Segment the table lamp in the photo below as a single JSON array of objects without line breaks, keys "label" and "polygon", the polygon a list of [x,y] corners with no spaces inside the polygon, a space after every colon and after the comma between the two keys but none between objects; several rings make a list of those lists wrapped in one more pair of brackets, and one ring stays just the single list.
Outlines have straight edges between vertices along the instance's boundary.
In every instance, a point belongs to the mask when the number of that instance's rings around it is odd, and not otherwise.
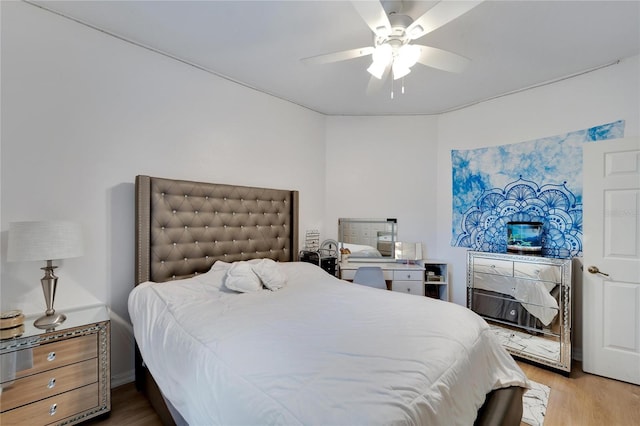
[{"label": "table lamp", "polygon": [[83,254],[82,234],[80,225],[72,222],[64,221],[37,221],[33,222],[13,222],[9,224],[7,261],[46,261],[46,266],[42,268],[45,272],[45,276],[41,279],[41,283],[46,303],[46,313],[34,322],[35,327],[43,329],[51,329],[65,321],[66,317],[63,313],[56,313],[53,307],[58,278],[53,272],[56,267],[52,265],[53,260],[78,257]]}]

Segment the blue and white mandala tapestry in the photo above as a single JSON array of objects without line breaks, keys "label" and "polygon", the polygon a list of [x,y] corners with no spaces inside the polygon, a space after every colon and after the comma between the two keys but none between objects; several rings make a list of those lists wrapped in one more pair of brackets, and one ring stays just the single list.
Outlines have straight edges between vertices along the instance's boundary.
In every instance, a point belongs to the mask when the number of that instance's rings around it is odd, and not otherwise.
[{"label": "blue and white mandala tapestry", "polygon": [[624,137],[625,122],[621,120],[615,122],[561,135],[508,145],[470,150],[452,150],[453,205],[452,246],[465,247],[480,251],[495,252],[507,252],[506,223],[513,221],[534,221],[543,223],[543,254],[547,256],[568,258],[582,255],[582,147],[583,143]]}]

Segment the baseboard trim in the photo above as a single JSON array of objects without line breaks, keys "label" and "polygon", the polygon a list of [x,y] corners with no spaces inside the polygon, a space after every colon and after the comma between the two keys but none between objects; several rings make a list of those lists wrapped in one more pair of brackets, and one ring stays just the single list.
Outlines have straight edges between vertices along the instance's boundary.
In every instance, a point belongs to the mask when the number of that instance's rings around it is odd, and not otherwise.
[{"label": "baseboard trim", "polygon": [[134,381],[135,379],[135,370],[129,370],[129,371],[115,375],[111,377],[111,388],[114,388]]},{"label": "baseboard trim", "polygon": [[583,361],[582,354],[582,349],[580,348],[575,348],[573,349],[572,350],[572,358],[576,360],[581,362]]}]

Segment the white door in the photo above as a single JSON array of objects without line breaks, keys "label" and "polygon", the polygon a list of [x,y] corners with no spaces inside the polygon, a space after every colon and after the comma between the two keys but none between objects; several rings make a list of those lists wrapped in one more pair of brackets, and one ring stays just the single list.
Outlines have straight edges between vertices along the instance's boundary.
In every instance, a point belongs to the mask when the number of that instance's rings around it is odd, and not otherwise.
[{"label": "white door", "polygon": [[640,138],[628,138],[585,144],[584,151],[583,225],[584,233],[583,253],[584,257],[583,288],[583,369],[587,372],[640,385]]}]

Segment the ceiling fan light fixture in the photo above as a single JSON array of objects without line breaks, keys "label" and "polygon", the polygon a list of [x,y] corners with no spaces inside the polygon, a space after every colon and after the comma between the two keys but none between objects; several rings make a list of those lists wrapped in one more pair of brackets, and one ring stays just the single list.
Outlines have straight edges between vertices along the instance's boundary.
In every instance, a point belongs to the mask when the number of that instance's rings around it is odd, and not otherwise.
[{"label": "ceiling fan light fixture", "polygon": [[417,63],[420,55],[420,46],[407,44],[399,48],[398,54],[394,60],[394,63],[398,62],[402,67],[410,68]]},{"label": "ceiling fan light fixture", "polygon": [[402,65],[397,62],[393,62],[395,63],[392,65],[393,79],[395,80],[399,79],[407,75],[411,72],[411,69]]},{"label": "ceiling fan light fixture", "polygon": [[381,79],[383,75],[387,65],[379,61],[378,62],[374,61],[367,69],[368,72],[373,76],[378,79]]},{"label": "ceiling fan light fixture", "polygon": [[393,57],[393,53],[392,48],[389,44],[382,44],[378,46],[377,45],[372,55],[373,62],[377,62],[382,63],[386,66],[390,63]]},{"label": "ceiling fan light fixture", "polygon": [[387,44],[383,44],[376,47],[372,55],[373,62],[367,70],[370,74],[379,79],[381,79],[384,72],[387,67],[393,59],[393,55],[391,46]]}]

